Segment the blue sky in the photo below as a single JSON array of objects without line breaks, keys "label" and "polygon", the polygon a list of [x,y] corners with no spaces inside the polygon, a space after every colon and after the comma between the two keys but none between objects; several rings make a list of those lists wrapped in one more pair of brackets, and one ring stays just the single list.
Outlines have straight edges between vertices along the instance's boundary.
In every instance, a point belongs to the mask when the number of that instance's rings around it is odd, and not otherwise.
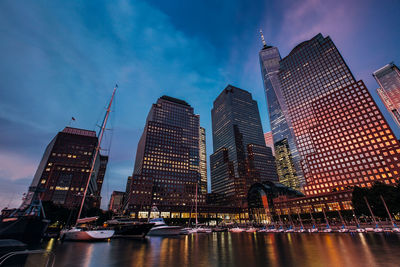
[{"label": "blue sky", "polygon": [[[69,123],[71,116],[76,117],[74,127],[93,129],[104,113],[104,109],[116,81],[119,85],[112,120],[113,133],[109,164],[103,189],[103,208],[107,205],[112,190],[124,190],[127,176],[132,174],[137,145],[151,104],[164,94],[183,99],[193,106],[207,132],[207,153],[212,154],[211,115],[212,102],[228,83],[250,91],[258,102],[264,129],[269,131],[269,125],[258,60],[258,54],[261,44],[258,31],[262,28],[268,43],[279,47],[282,56],[286,56],[295,45],[320,33],[331,36],[357,79],[363,79],[381,108],[382,106],[374,91],[377,85],[371,75],[373,71],[392,61],[400,65],[400,33],[398,19],[400,15],[400,2],[393,0],[372,1],[320,0],[242,1],[238,0],[220,1],[167,1],[163,0],[135,1],[122,0],[114,1],[27,1],[1,0],[0,8],[0,207],[16,206],[29,185],[46,146],[53,136]],[[388,113],[384,111],[385,118],[395,127]]]}]

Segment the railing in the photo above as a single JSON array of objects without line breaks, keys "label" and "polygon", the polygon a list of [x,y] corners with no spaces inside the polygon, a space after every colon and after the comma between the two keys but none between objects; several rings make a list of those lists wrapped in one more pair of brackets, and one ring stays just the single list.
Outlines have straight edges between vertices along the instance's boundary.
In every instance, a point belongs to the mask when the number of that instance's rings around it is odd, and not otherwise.
[{"label": "railing", "polygon": [[37,254],[47,254],[49,255],[46,260],[46,264],[42,266],[44,266],[49,267],[47,266],[53,267],[54,265],[55,259],[55,255],[52,251],[44,250],[26,250],[22,251],[18,251],[10,252],[0,257],[0,266],[4,266],[2,265],[5,264],[7,260],[15,256],[24,255],[28,255],[26,256]]}]

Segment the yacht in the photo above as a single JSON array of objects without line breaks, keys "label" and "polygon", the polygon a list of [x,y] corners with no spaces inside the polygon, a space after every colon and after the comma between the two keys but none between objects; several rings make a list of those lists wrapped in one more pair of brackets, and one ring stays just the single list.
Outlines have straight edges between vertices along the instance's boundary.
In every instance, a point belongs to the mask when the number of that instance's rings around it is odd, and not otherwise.
[{"label": "yacht", "polygon": [[251,227],[247,229],[246,232],[251,233],[253,233],[257,231],[257,229],[253,227]]},{"label": "yacht", "polygon": [[60,236],[61,240],[74,241],[99,241],[106,240],[110,238],[114,235],[115,230],[103,229],[91,229],[87,227],[88,223],[96,221],[99,217],[88,217],[90,218],[79,219],[76,226],[69,229],[63,230],[60,232]]},{"label": "yacht", "polygon": [[197,228],[195,228],[195,232],[198,233],[211,233],[212,231],[213,230],[209,228],[199,227]]},{"label": "yacht", "polygon": [[163,218],[154,218],[156,219],[152,219],[148,222],[153,223],[154,223],[154,226],[152,227],[147,235],[150,236],[166,236],[179,235],[182,229],[182,227],[178,226],[170,226],[166,225]]},{"label": "yacht", "polygon": [[229,232],[238,233],[245,231],[244,230],[244,229],[237,227],[229,229]]},{"label": "yacht", "polygon": [[119,237],[124,238],[145,237],[150,230],[153,226],[155,224],[151,223],[146,223],[134,221],[132,219],[128,218],[114,218],[114,219],[107,221],[108,227],[109,227],[116,232],[115,233],[113,237],[117,238]]},{"label": "yacht", "polygon": [[182,235],[188,235],[194,233],[198,232],[197,231],[195,228],[191,228],[187,227],[188,228],[183,228],[181,229],[179,234]]}]

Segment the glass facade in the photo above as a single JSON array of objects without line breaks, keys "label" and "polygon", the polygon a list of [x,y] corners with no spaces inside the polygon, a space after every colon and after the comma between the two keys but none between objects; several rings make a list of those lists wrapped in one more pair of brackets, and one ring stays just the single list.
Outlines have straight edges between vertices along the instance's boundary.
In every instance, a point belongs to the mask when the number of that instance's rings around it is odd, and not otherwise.
[{"label": "glass facade", "polygon": [[368,187],[378,180],[387,184],[395,184],[399,177],[400,165],[400,145],[362,81],[356,81],[331,39],[318,34],[313,38],[300,44],[294,48],[288,56],[281,60],[279,74],[282,92],[295,136],[298,150],[301,157],[301,166],[306,180],[305,193],[311,195],[347,190],[353,186]]},{"label": "glass facade", "polygon": [[279,73],[281,56],[280,56],[278,48],[265,45],[259,53],[259,55],[261,70],[267,102],[269,117],[271,128],[277,168],[280,183],[298,190],[305,184],[304,178],[300,164],[300,157],[298,153],[292,128],[291,127],[289,115],[287,109],[281,90],[281,86],[278,74]]},{"label": "glass facade", "polygon": [[246,91],[230,85],[228,85],[216,99],[211,113],[212,117],[213,143],[214,153],[210,156],[211,178],[212,193],[224,194],[229,198],[234,199],[232,203],[241,204],[245,203],[248,188],[255,182],[267,180],[277,180],[276,169],[272,154],[272,150],[266,147],[261,124],[257,103],[252,98],[251,94]]},{"label": "glass facade", "polygon": [[373,75],[380,87],[377,90],[378,94],[395,121],[400,128],[400,72],[398,67],[395,64],[391,63],[374,72]]},{"label": "glass facade", "polygon": [[200,185],[201,191],[204,194],[208,193],[207,192],[207,163],[206,144],[206,135],[204,127],[200,127],[200,135],[199,139],[200,145],[199,143],[200,149],[200,169],[201,181]]},{"label": "glass facade", "polygon": [[[152,107],[148,115],[144,131],[138,145],[134,171],[134,175],[132,177],[130,195],[129,199],[131,207],[140,205],[143,209],[147,210],[156,205],[161,211],[166,206],[192,206],[195,200],[196,191],[196,184],[200,184],[200,177],[199,132],[199,116],[193,113],[193,108],[184,101],[174,98],[166,96],[162,96]],[[198,204],[205,202],[205,195],[199,194]],[[200,185],[198,189],[201,194]],[[143,208],[143,203],[147,205]],[[143,202],[138,200],[146,200]]]}]

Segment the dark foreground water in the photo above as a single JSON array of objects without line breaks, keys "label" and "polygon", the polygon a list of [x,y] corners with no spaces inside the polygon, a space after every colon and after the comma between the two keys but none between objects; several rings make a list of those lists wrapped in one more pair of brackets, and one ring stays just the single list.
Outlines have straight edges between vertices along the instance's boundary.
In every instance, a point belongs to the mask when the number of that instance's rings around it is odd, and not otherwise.
[{"label": "dark foreground water", "polygon": [[331,233],[305,234],[293,233],[289,234],[257,233],[214,233],[210,234],[193,234],[195,235],[163,238],[159,237],[148,237],[143,240],[138,239],[134,240],[115,239],[108,242],[94,243],[72,242],[57,243],[51,241],[56,257],[55,266],[192,266],[242,266],[246,267],[255,266],[355,266],[400,266],[400,234],[365,234]]}]

